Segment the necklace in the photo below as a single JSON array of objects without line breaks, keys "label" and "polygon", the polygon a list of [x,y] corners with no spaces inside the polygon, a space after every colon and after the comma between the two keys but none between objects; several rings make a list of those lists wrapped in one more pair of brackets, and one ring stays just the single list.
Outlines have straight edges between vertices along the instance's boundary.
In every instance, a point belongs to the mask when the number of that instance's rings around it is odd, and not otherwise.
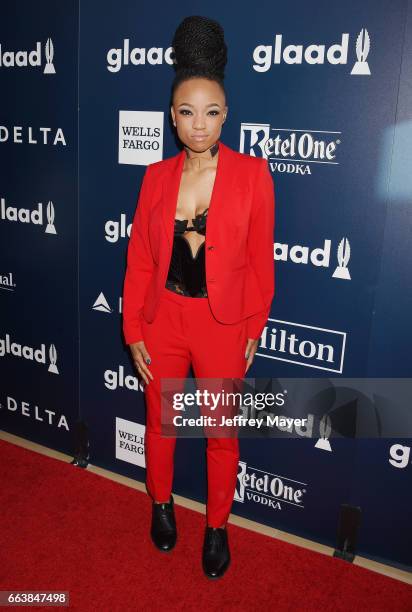
[{"label": "necklace", "polygon": [[200,161],[201,159],[205,159],[209,161],[216,155],[219,149],[219,143],[218,141],[212,145],[208,150],[209,151],[211,156],[210,157],[200,156],[196,156],[190,157],[188,147],[185,146],[186,158],[191,164],[193,160],[199,160],[198,169],[200,169]]}]

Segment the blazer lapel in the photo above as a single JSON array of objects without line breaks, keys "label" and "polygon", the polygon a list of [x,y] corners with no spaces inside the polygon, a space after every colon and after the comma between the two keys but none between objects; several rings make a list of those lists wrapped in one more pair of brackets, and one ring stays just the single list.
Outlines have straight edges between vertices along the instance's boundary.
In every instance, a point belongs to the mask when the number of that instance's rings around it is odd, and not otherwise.
[{"label": "blazer lapel", "polygon": [[[213,230],[215,219],[219,223],[226,206],[230,211],[230,204],[232,188],[235,173],[232,169],[232,150],[219,140],[219,154],[215,178],[209,207],[207,224],[206,235],[213,235]],[[169,246],[170,248],[173,243],[174,221],[176,212],[178,196],[186,153],[184,149],[171,159],[163,184],[163,193],[162,197],[163,203],[161,210],[162,219]]]}]

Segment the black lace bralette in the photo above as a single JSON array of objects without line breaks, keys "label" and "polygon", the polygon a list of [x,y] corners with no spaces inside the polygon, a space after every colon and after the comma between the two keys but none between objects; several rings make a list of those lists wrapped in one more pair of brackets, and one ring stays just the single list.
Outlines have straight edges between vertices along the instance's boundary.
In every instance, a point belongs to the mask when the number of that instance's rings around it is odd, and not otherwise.
[{"label": "black lace bralette", "polygon": [[201,213],[197,214],[193,220],[192,218],[193,227],[187,227],[188,221],[187,219],[175,219],[174,234],[180,235],[187,231],[196,231],[204,236],[206,232],[207,213],[209,209],[208,207],[206,210]]}]

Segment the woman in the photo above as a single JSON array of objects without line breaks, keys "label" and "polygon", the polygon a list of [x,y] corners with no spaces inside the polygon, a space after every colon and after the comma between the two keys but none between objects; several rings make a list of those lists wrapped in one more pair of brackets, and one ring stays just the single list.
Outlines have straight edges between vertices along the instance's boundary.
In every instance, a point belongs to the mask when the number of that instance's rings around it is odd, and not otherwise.
[{"label": "woman", "polygon": [[[243,378],[253,361],[260,337],[268,317],[274,293],[273,233],[274,229],[274,187],[267,161],[237,152],[220,141],[221,132],[228,110],[223,82],[227,51],[221,26],[213,20],[193,15],[184,19],[177,29],[173,40],[176,62],[176,74],[172,89],[171,116],[183,149],[179,154],[148,166],[144,177],[130,237],[123,297],[123,330],[137,369],[144,380],[147,409],[145,444],[148,492],[153,500],[151,534],[153,542],[160,550],[169,551],[174,547],[177,536],[172,494],[173,464],[176,437],[161,437],[161,378],[185,378],[191,364],[196,378],[219,377]],[[212,579],[222,576],[231,561],[226,526],[236,486],[239,451],[238,438],[207,437],[207,473],[208,479],[207,520],[203,545],[202,563],[205,574]]]}]

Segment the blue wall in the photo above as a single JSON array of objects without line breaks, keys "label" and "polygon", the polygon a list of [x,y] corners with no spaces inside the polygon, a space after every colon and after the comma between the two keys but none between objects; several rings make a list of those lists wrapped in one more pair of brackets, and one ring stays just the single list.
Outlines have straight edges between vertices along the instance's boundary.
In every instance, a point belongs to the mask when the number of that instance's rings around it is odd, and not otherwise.
[{"label": "blue wall", "polygon": [[[1,59],[0,161],[2,170],[0,198],[10,210],[0,216],[1,262],[0,380],[1,428],[65,452],[73,453],[76,420],[86,422],[90,438],[90,462],[142,481],[145,477],[143,440],[145,416],[144,397],[121,333],[121,298],[128,238],[145,166],[151,161],[145,151],[135,148],[148,138],[130,133],[130,126],[161,129],[151,137],[159,160],[179,151],[169,120],[170,90],[174,72],[167,54],[176,25],[188,14],[212,16],[223,25],[229,50],[226,78],[229,111],[221,139],[237,151],[269,157],[276,193],[276,291],[270,318],[249,376],[259,377],[409,378],[410,372],[412,290],[410,281],[411,195],[411,3],[405,0],[334,3],[297,1],[291,4],[263,0],[255,11],[232,8],[216,1],[156,5],[152,3],[73,1],[58,4],[44,0],[34,6],[28,0],[3,10],[0,26]],[[358,553],[409,570],[412,562],[408,519],[411,502],[410,439],[332,439],[329,452],[297,433],[293,439],[242,440],[234,513],[335,547],[340,505],[348,503],[362,508]],[[174,492],[202,501],[206,499],[204,440],[177,440]],[[290,63],[283,54],[276,64],[272,55],[276,34],[286,54],[288,45],[346,45],[341,64],[331,61]],[[299,505],[242,487],[243,474],[266,475],[303,492]],[[325,342],[334,348],[330,361],[293,353],[290,343],[281,348],[280,339],[292,335],[316,348]],[[356,41],[362,29],[366,29],[370,47],[366,60],[370,74],[350,74],[357,60]],[[8,66],[10,52],[33,50],[40,41],[41,66]],[[45,363],[10,353],[6,340],[37,350],[44,345]],[[42,224],[12,221],[13,209],[35,211],[41,202]],[[141,49],[146,63],[126,62],[124,46]],[[272,61],[268,66],[256,50],[262,44]],[[269,139],[277,139],[278,150],[268,151]],[[365,50],[365,34],[358,44],[358,53]],[[335,271],[342,256],[345,262],[337,278]],[[57,233],[45,232],[49,219]],[[288,144],[301,143],[294,155]],[[52,63],[56,73],[43,72]],[[43,143],[43,128],[50,128]]]}]

